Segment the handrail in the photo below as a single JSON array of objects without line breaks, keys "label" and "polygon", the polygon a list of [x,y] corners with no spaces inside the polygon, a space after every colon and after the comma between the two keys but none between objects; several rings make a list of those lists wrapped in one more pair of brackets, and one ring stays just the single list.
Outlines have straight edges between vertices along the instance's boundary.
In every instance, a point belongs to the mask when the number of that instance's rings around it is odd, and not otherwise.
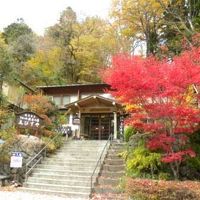
[{"label": "handrail", "polygon": [[96,171],[98,166],[99,166],[99,163],[101,166],[101,160],[103,156],[104,152],[106,148],[109,143],[109,141],[112,141],[112,134],[110,134],[108,139],[104,147],[98,160],[96,164],[92,174],[91,177],[91,184],[90,182],[91,191],[92,193],[93,183],[93,177]]},{"label": "handrail", "polygon": [[[26,169],[25,177],[25,181],[26,181],[28,177],[31,172],[35,167],[42,159],[43,158],[45,158],[47,154],[46,151],[47,148],[49,144],[57,138],[60,134],[59,132],[56,136],[51,139],[50,140],[45,146],[45,147],[42,148],[31,160],[26,163],[26,167],[25,171]],[[29,170],[28,169],[29,166],[37,157],[43,153],[44,150],[45,152],[45,153],[43,157],[41,157],[34,163],[33,164]]]}]

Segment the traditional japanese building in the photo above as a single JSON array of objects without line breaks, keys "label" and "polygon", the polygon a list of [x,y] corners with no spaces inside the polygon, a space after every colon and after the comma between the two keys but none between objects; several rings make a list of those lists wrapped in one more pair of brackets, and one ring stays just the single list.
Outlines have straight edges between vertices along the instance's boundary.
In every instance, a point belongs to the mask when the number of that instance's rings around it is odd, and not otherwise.
[{"label": "traditional japanese building", "polygon": [[112,134],[115,139],[122,128],[120,125],[122,125],[122,117],[123,109],[122,105],[115,100],[109,93],[110,86],[106,84],[100,83],[94,84],[76,84],[57,86],[42,86],[38,87],[44,94],[50,97],[59,108],[64,113],[68,114],[68,122],[66,122],[78,136],[81,136],[90,139],[100,139],[98,140],[106,139]]},{"label": "traditional japanese building", "polygon": [[17,113],[18,112],[22,111],[22,110],[26,109],[26,105],[23,103],[23,99],[24,95],[29,94],[34,94],[35,92],[33,89],[21,81],[16,79],[14,83],[11,83],[3,81],[2,86],[2,95],[6,97],[6,100],[8,103],[9,108]]}]

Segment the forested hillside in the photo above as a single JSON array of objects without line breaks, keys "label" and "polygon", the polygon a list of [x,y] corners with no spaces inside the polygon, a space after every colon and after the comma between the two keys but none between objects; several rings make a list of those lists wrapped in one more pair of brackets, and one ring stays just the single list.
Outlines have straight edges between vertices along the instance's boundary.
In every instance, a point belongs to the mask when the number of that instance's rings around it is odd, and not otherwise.
[{"label": "forested hillside", "polygon": [[46,28],[44,36],[40,36],[33,32],[23,19],[18,19],[14,22],[6,27],[0,35],[0,69],[1,79],[8,79],[11,81],[18,78],[33,86],[40,85],[62,84],[84,82],[100,82],[99,72],[111,63],[112,56],[116,54],[123,53],[139,54],[144,56],[153,54],[160,58],[166,57],[171,58],[175,55],[179,54],[184,50],[194,45],[199,45],[198,34],[200,26],[200,5],[199,1],[179,1],[157,0],[144,1],[134,0],[113,0],[110,10],[110,18],[106,20],[96,16],[92,17],[86,17],[81,19],[70,7],[64,8],[56,24]]}]

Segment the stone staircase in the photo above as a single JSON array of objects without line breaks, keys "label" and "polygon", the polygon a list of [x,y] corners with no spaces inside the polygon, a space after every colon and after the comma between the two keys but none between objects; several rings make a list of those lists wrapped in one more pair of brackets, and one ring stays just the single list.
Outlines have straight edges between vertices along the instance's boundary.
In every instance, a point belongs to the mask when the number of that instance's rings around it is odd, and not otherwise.
[{"label": "stone staircase", "polygon": [[[125,173],[125,165],[123,160],[118,154],[123,151],[124,146],[125,144],[119,141],[113,141],[111,144],[106,157],[100,173],[100,175],[97,179],[97,183],[95,185],[93,193],[94,198],[92,199],[107,199],[117,200],[117,199],[121,200],[125,199],[124,195],[119,193],[121,193],[118,187],[119,183],[120,183],[120,179]],[[100,198],[97,197],[99,196]]]},{"label": "stone staircase", "polygon": [[[24,184],[23,191],[44,193],[57,195],[67,197],[65,198],[80,199],[88,199],[91,192],[90,184],[91,176],[96,164],[99,157],[107,141],[83,140],[72,140],[66,142],[62,148],[58,150],[56,154],[50,157],[45,159],[42,164],[37,165],[32,175],[28,179],[28,181]],[[98,169],[96,173],[96,177],[98,175],[99,169]]]}]

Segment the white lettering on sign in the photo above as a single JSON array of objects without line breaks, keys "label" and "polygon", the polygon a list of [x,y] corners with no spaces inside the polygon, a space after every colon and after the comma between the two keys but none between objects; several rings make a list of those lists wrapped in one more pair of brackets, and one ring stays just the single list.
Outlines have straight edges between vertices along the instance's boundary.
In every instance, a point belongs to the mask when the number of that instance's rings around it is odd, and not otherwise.
[{"label": "white lettering on sign", "polygon": [[19,115],[18,114],[17,123],[18,125],[22,127],[38,128],[39,128],[40,124],[41,124],[41,120],[38,116],[33,113],[34,114],[30,113],[23,113]]}]

